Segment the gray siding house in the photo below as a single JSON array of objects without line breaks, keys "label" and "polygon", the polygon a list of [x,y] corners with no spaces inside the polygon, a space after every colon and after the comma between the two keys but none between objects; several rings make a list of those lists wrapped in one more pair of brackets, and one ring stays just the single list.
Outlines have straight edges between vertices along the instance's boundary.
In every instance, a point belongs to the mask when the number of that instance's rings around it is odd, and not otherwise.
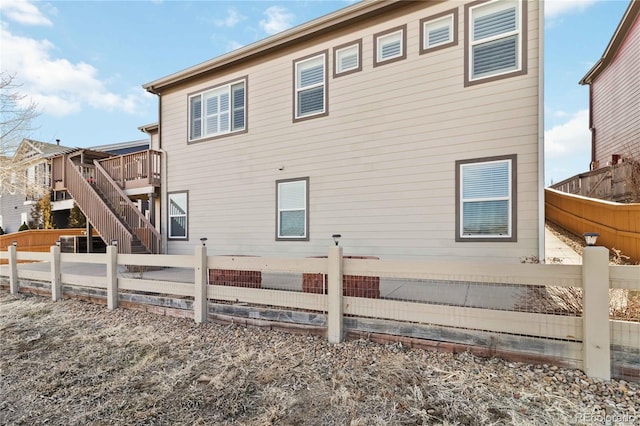
[{"label": "gray siding house", "polygon": [[165,157],[161,201],[161,225],[166,254],[191,254],[201,238],[206,237],[209,255],[306,256],[324,255],[334,233],[343,235],[340,243],[348,255],[376,256],[385,259],[419,259],[476,262],[518,262],[522,256],[543,256],[544,216],[542,162],[542,11],[537,1],[502,0],[429,2],[381,1],[361,2],[143,86],[159,97],[160,109],[156,140]]},{"label": "gray siding house", "polygon": [[4,180],[0,179],[0,225],[6,233],[16,232],[23,223],[29,223],[32,209],[37,200],[48,192],[50,187],[51,158],[73,148],[63,146],[24,138],[11,158],[3,158],[0,165],[6,167],[7,173],[1,173]]}]

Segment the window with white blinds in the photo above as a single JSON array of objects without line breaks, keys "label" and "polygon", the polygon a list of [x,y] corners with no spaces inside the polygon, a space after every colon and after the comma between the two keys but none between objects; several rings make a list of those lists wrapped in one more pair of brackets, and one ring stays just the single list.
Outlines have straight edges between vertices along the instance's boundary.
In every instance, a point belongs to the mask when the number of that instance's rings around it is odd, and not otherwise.
[{"label": "window with white blinds", "polygon": [[246,126],[246,80],[242,80],[216,87],[189,97],[189,140],[192,141],[204,138],[217,136],[245,130]]},{"label": "window with white blinds", "polygon": [[467,56],[469,54],[469,80],[475,80],[522,70],[522,5],[519,0],[499,0],[480,4],[469,9],[470,31]]},{"label": "window with white blinds", "polygon": [[401,27],[396,28],[374,35],[375,53],[375,57],[374,66],[389,62],[393,62],[397,60],[404,59],[406,56],[406,25]]},{"label": "window with white blinds", "polygon": [[324,114],[326,110],[326,53],[323,53],[294,63],[295,73],[295,119],[302,118],[315,115]]},{"label": "window with white blinds", "polygon": [[427,50],[442,46],[454,44],[454,13],[449,13],[439,18],[422,20],[422,53]]},{"label": "window with white blinds", "polygon": [[277,196],[277,228],[276,239],[281,240],[303,239],[308,240],[308,213],[307,209],[308,203],[308,178],[277,181],[276,186]]},{"label": "window with white blinds", "polygon": [[168,193],[168,230],[170,239],[188,239],[188,193],[185,192]]},{"label": "window with white blinds", "polygon": [[334,75],[335,77],[347,74],[361,70],[361,39],[356,42],[343,45],[334,48]]},{"label": "window with white blinds", "polygon": [[457,227],[459,239],[476,238],[482,238],[509,239],[513,237],[514,176],[513,175],[515,156],[483,161],[477,161],[459,162],[458,167],[458,218],[459,222]]}]

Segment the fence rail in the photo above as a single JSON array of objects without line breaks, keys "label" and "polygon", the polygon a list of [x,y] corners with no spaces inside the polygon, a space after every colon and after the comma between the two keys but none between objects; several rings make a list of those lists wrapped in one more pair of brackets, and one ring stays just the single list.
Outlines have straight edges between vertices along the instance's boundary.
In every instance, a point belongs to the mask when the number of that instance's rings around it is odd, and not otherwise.
[{"label": "fence rail", "polygon": [[[640,315],[633,321],[612,320],[609,316],[609,289],[621,289],[625,292],[640,290],[640,266],[608,266],[608,251],[602,247],[585,247],[584,265],[491,265],[392,261],[344,258],[341,247],[330,247],[328,257],[299,259],[221,256],[207,256],[205,247],[197,246],[193,256],[173,255],[118,254],[112,245],[105,254],[61,254],[55,245],[48,253],[17,253],[14,246],[0,252],[0,259],[8,259],[10,264],[0,268],[0,281],[14,293],[36,288],[57,300],[64,295],[83,294],[91,300],[105,300],[109,309],[142,302],[145,310],[162,309],[165,313],[176,309],[200,322],[213,318],[247,322],[288,322],[293,327],[324,327],[329,341],[338,342],[348,333],[392,335],[479,346],[522,359],[545,359],[582,368],[592,377],[609,378],[612,374],[640,381]],[[580,290],[582,312],[565,314],[518,308],[516,302],[553,288],[561,290],[576,288]],[[374,296],[358,297],[347,294],[347,285],[377,285],[393,289]],[[61,263],[97,264],[98,273],[90,276],[61,271]],[[261,284],[233,282],[234,277],[254,278],[247,271],[261,274]],[[30,270],[27,265],[18,266],[18,259],[42,262],[40,270]],[[305,279],[322,280],[322,291],[305,288]],[[177,269],[149,277],[158,266]],[[278,287],[282,280],[296,282],[296,288]],[[411,301],[394,295],[402,290],[410,295]],[[461,290],[464,302],[453,301]],[[475,306],[483,297],[488,304]],[[433,301],[443,297],[452,299],[444,302]],[[350,281],[346,277],[371,278]],[[497,306],[507,301],[509,306]]]}]

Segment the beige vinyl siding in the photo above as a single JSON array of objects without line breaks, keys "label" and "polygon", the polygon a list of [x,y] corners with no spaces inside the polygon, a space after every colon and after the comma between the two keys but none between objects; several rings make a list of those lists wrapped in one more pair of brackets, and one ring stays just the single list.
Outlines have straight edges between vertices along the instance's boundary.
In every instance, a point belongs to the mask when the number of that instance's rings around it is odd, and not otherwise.
[{"label": "beige vinyl siding", "polygon": [[[248,254],[270,256],[311,256],[324,254],[333,234],[341,232],[346,254],[373,255],[386,259],[401,258],[478,261],[519,261],[519,257],[537,255],[537,182],[538,82],[537,67],[531,66],[527,75],[464,88],[464,50],[462,44],[419,56],[419,19],[452,8],[448,1],[398,16],[388,15],[369,25],[344,30],[223,73],[162,95],[162,145],[168,154],[168,191],[189,190],[189,242],[169,241],[169,253],[190,253],[200,237],[208,237],[209,254]],[[518,243],[455,243],[455,160],[512,154],[518,154]],[[329,115],[292,124],[293,83],[292,60],[360,38],[363,43],[363,71],[328,80]],[[244,75],[248,76],[248,133],[187,145],[187,94]],[[309,177],[310,217],[309,242],[275,241],[275,180]],[[407,23],[407,59],[373,68],[373,34]],[[529,2],[529,65],[537,64],[537,2]],[[459,28],[462,32],[464,13],[460,4]],[[330,54],[329,69],[334,65]]]},{"label": "beige vinyl siding", "polygon": [[595,129],[596,158],[601,168],[611,161],[612,154],[640,157],[640,20],[640,16],[635,22],[613,61],[595,80],[592,84],[592,103],[593,125]]}]

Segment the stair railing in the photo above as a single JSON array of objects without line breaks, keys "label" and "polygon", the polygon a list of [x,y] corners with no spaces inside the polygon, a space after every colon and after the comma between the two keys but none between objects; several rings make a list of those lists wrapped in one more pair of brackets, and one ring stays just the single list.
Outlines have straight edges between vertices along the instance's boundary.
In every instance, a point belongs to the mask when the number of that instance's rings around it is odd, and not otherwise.
[{"label": "stair railing", "polygon": [[95,185],[105,199],[111,206],[115,213],[128,227],[150,253],[158,255],[161,251],[161,235],[150,222],[132,202],[115,181],[103,167],[98,160],[94,160],[95,172]]},{"label": "stair railing", "polygon": [[118,240],[118,253],[131,253],[131,242],[133,239],[133,235],[119,219],[92,186],[95,179],[95,171],[93,167],[85,165],[79,166],[73,163],[71,159],[67,157],[67,167],[64,168],[64,177],[67,189],[80,209],[100,235],[106,244],[110,244],[114,240]]}]

